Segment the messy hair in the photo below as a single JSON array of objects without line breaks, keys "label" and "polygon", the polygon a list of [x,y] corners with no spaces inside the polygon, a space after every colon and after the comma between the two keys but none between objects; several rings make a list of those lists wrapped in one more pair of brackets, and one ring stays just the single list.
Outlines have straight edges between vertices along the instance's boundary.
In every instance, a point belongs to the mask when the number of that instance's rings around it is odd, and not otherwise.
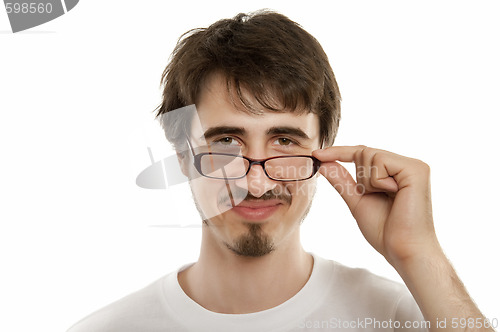
[{"label": "messy hair", "polygon": [[256,113],[262,112],[241,92],[246,90],[251,97],[266,109],[278,112],[311,112],[318,115],[320,127],[320,142],[325,146],[332,145],[337,132],[340,118],[340,92],[332,69],[325,53],[318,41],[298,24],[281,14],[265,10],[247,14],[241,13],[230,19],[219,20],[207,28],[192,29],[181,36],[162,75],[163,99],[156,111],[167,138],[178,150],[184,150],[186,128],[189,128],[190,119],[169,112],[196,103],[204,83],[210,75],[215,73],[222,74],[226,81],[226,85],[230,96],[235,96],[247,112]]}]

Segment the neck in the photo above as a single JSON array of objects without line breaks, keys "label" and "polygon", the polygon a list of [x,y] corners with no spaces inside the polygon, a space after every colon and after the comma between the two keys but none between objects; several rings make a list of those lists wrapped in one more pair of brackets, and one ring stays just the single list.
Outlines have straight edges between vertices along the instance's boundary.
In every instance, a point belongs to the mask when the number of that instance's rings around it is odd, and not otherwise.
[{"label": "neck", "polygon": [[204,226],[199,260],[189,268],[179,273],[178,278],[180,284],[185,293],[196,302],[208,310],[221,313],[234,314],[240,314],[260,311],[272,308],[286,301],[295,295],[306,283],[312,271],[313,260],[312,256],[304,251],[300,243],[298,228],[277,246],[275,250],[270,253],[260,257],[246,257],[240,256],[216,241],[207,226]]}]

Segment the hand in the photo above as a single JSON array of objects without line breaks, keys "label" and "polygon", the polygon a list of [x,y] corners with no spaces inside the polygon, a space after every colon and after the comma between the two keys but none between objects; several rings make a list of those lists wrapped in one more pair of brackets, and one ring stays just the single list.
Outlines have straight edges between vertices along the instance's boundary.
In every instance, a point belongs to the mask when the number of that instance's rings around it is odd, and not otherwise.
[{"label": "hand", "polygon": [[[430,166],[419,160],[405,157],[387,151],[361,146],[336,146],[314,151],[312,155],[322,161],[319,172],[330,182],[339,193],[347,204],[360,229],[367,241],[395,267],[406,260],[423,255],[429,255],[441,250],[434,231],[431,202],[430,181]],[[357,183],[346,169],[335,161],[346,162],[355,162]]]}]

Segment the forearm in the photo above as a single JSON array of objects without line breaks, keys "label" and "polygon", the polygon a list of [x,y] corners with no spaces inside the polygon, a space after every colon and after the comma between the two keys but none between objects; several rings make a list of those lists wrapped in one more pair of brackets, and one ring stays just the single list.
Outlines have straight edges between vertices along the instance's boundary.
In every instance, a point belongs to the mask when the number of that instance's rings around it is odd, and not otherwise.
[{"label": "forearm", "polygon": [[[426,320],[431,323],[431,331],[456,331],[460,329],[469,331],[493,331],[492,327],[484,328],[485,319],[484,317],[464,287],[456,272],[440,248],[438,248],[432,252],[434,253],[410,259],[395,265],[396,269],[403,279],[419,306]],[[463,324],[459,324],[460,319],[465,319],[470,322],[465,329],[463,329]],[[437,326],[437,322],[441,322],[441,326]]]}]

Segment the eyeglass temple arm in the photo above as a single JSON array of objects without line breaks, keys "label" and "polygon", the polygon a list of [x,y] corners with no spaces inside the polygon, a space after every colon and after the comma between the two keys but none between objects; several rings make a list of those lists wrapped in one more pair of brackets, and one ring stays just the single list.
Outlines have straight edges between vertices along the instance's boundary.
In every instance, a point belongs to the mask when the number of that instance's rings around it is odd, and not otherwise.
[{"label": "eyeglass temple arm", "polygon": [[192,146],[190,142],[189,138],[186,138],[187,143],[190,149],[193,156],[193,157],[195,156],[193,147]]}]

